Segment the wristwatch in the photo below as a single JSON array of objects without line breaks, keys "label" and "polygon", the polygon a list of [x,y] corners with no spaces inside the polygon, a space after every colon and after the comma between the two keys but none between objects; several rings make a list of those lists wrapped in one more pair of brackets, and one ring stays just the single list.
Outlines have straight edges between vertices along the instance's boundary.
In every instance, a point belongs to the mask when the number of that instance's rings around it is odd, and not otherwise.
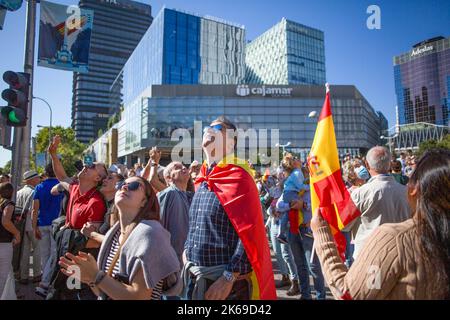
[{"label": "wristwatch", "polygon": [[236,281],[237,277],[238,276],[235,276],[232,272],[225,270],[224,270],[223,274],[222,274],[226,280],[228,282],[232,282]]},{"label": "wristwatch", "polygon": [[106,272],[102,271],[104,270],[99,270],[97,273],[95,278],[94,281],[89,283],[89,287],[93,288],[97,286],[104,278],[106,276]]}]

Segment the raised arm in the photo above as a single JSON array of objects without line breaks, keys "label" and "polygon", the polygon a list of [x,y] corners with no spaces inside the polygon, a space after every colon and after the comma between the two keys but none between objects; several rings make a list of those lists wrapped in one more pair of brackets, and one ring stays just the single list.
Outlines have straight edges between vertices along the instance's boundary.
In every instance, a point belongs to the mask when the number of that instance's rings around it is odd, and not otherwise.
[{"label": "raised arm", "polygon": [[57,156],[57,149],[59,145],[61,140],[59,135],[56,135],[48,149],[48,152],[52,160],[53,169],[57,179],[62,182],[66,182],[70,184],[72,181],[72,179],[68,177],[59,158]]},{"label": "raised arm", "polygon": [[53,196],[57,196],[61,194],[64,190],[69,191],[69,188],[70,184],[66,182],[61,182],[52,187],[51,192],[51,193]]}]

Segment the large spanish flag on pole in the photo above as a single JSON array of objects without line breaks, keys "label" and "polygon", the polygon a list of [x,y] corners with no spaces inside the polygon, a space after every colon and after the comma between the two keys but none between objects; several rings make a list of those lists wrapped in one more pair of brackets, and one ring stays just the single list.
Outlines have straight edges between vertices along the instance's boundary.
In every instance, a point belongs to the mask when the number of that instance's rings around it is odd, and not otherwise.
[{"label": "large spanish flag on pole", "polygon": [[308,159],[308,164],[310,171],[310,179],[311,201],[313,213],[315,212],[316,208],[320,207],[322,215],[329,225],[342,258],[344,256],[346,241],[341,231],[347,224],[361,214],[352,201],[349,193],[342,179],[339,159],[330,101],[329,86],[327,82],[326,87],[326,97],[319,117],[314,139]]}]

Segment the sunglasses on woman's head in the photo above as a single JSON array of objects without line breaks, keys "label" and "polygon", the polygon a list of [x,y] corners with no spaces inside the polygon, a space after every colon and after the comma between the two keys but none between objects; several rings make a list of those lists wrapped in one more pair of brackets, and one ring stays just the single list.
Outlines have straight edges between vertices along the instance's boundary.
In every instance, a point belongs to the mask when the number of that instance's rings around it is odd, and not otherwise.
[{"label": "sunglasses on woman's head", "polygon": [[219,124],[215,124],[217,125],[210,126],[206,126],[203,131],[205,133],[210,129],[211,129],[216,133],[222,131],[223,127],[223,125]]},{"label": "sunglasses on woman's head", "polygon": [[138,189],[139,188],[141,184],[137,181],[132,181],[134,182],[127,183],[123,181],[121,181],[116,184],[116,190],[120,190],[126,185],[128,190],[130,191],[134,191]]}]

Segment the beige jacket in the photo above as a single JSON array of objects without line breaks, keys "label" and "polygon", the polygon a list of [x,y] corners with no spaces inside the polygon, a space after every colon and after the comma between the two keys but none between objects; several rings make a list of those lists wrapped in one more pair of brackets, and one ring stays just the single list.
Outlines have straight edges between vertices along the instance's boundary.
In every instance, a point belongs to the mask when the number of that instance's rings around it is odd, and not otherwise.
[{"label": "beige jacket", "polygon": [[355,247],[353,257],[356,259],[362,247],[367,239],[377,227],[384,223],[392,223],[403,222],[411,217],[410,208],[407,201],[407,192],[406,187],[400,184],[390,175],[378,175],[371,178],[368,183],[352,191],[351,196],[354,203],[361,213],[361,216],[344,229],[352,232]]},{"label": "beige jacket", "polygon": [[362,249],[358,257],[349,270],[340,258],[331,233],[328,226],[319,228],[315,234],[315,247],[320,260],[324,276],[334,297],[338,299],[345,297],[355,299],[442,299],[435,291],[436,275],[439,271],[425,268],[423,260],[421,259],[419,237],[416,226],[412,218],[404,222],[395,224],[384,224],[373,232]]}]

